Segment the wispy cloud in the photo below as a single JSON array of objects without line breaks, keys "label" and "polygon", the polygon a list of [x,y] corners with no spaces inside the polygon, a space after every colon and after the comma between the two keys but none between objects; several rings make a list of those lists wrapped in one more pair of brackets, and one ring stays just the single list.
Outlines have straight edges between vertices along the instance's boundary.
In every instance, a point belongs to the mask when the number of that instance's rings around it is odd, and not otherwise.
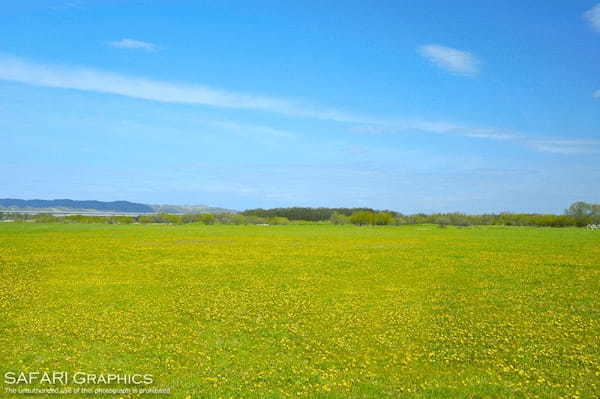
[{"label": "wispy cloud", "polygon": [[288,115],[343,122],[368,123],[376,123],[369,118],[337,110],[308,105],[288,100],[259,95],[222,90],[202,85],[175,83],[123,75],[95,69],[51,64],[42,64],[12,56],[0,54],[0,79],[25,83],[31,85],[107,93],[142,99],[171,103],[201,104],[214,107],[259,110]]},{"label": "wispy cloud", "polygon": [[596,154],[600,153],[600,140],[572,139],[549,139],[545,140],[529,139],[525,143],[537,151],[565,155],[577,155]]},{"label": "wispy cloud", "polygon": [[459,50],[452,48],[434,44],[429,44],[418,47],[418,52],[424,57],[437,66],[452,73],[467,76],[473,76],[479,73],[480,66],[480,62],[475,56],[468,52]]},{"label": "wispy cloud", "polygon": [[124,38],[117,41],[111,41],[107,43],[110,47],[129,49],[139,49],[149,51],[157,51],[157,46],[153,43],[137,40],[128,38]]},{"label": "wispy cloud", "polygon": [[540,152],[565,155],[583,155],[600,154],[600,140],[594,140],[578,138],[555,138],[528,136],[497,128],[483,128],[447,122],[413,121],[402,124],[390,125],[355,125],[350,130],[355,133],[372,134],[390,134],[410,130],[461,137],[508,142]]},{"label": "wispy cloud", "polygon": [[[175,83],[122,75],[95,69],[36,63],[16,57],[0,54],[0,80],[14,81],[37,86],[79,90],[119,95],[134,98],[170,103],[200,104],[212,107],[257,110],[293,116],[348,123],[354,133],[380,134],[413,131],[451,135],[486,140],[509,141],[542,152],[565,154],[574,154],[597,153],[600,146],[600,142],[580,140],[549,140],[527,136],[496,128],[476,127],[453,122],[410,119],[406,120],[378,118],[294,102],[289,100],[245,93],[227,91],[199,85]],[[213,122],[212,126],[243,134],[293,138],[297,135],[289,131],[263,126],[246,126],[229,122]],[[600,97],[600,91],[595,94]]]},{"label": "wispy cloud", "polygon": [[357,125],[352,127],[351,131],[355,133],[378,134],[396,133],[410,130],[440,134],[444,134],[465,137],[496,140],[513,140],[518,139],[522,136],[500,129],[475,127],[451,122],[439,121],[412,120],[401,122],[387,122],[387,124]]},{"label": "wispy cloud", "polygon": [[83,8],[84,3],[80,0],[69,0],[65,1],[56,1],[48,7],[52,10],[60,10],[75,9],[79,9]]},{"label": "wispy cloud", "polygon": [[596,98],[600,98],[600,90],[597,90],[594,94],[593,96]]},{"label": "wispy cloud", "polygon": [[586,19],[590,25],[595,31],[600,32],[600,3],[599,3],[583,14],[585,20]]},{"label": "wispy cloud", "polygon": [[211,126],[231,131],[241,136],[252,137],[259,137],[288,138],[296,138],[296,134],[286,130],[273,128],[268,126],[243,124],[229,121],[211,121],[206,123]]}]

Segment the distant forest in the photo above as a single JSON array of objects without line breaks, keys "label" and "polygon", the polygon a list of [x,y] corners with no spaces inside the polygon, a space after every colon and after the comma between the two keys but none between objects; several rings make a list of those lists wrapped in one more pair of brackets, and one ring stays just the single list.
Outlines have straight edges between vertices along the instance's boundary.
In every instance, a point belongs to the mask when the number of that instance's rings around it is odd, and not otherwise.
[{"label": "distant forest", "polygon": [[[289,208],[251,209],[242,212],[242,215],[247,216],[254,216],[263,218],[284,217],[291,221],[325,221],[330,219],[335,214],[349,216],[356,212],[364,211],[371,212],[377,212],[373,209],[369,208],[328,208],[290,207]],[[396,212],[386,211],[396,215]]]},{"label": "distant forest", "polygon": [[347,224],[362,226],[372,226],[422,224],[435,224],[441,227],[453,225],[463,227],[479,225],[526,226],[553,227],[584,227],[590,225],[600,225],[600,204],[592,204],[584,202],[575,202],[562,215],[509,213],[471,215],[460,213],[417,214],[407,215],[390,211],[379,211],[367,208],[306,208],[298,207],[290,208],[256,209],[248,210],[241,213],[228,212],[212,213],[199,213],[178,215],[166,213],[159,213],[136,216],[88,216],[84,215],[56,216],[49,214],[37,214],[33,215],[5,212],[0,214],[0,220],[20,222],[30,221],[35,222],[69,223],[152,224],[188,224],[192,223],[207,224],[238,224],[277,225],[313,223],[342,225]]}]

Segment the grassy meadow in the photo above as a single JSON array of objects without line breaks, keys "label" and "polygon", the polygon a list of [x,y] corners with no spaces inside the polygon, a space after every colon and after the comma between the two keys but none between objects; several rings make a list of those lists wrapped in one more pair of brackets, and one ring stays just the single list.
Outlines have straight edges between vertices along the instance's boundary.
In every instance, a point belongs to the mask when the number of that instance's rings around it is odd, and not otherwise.
[{"label": "grassy meadow", "polygon": [[154,375],[154,387],[171,389],[170,398],[222,397],[417,398],[598,398],[600,394],[600,232],[574,228],[478,227],[462,228],[429,226],[367,227],[320,225],[259,226],[49,224],[37,223],[0,223],[0,371],[61,370],[97,373],[149,373]]}]

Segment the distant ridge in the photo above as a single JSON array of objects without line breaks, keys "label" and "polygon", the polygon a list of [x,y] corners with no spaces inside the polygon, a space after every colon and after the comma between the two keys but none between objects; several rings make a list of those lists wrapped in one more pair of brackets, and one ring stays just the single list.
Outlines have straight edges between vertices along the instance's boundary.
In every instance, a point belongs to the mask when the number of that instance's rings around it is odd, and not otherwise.
[{"label": "distant ridge", "polygon": [[108,202],[92,200],[77,200],[63,199],[45,200],[35,199],[31,200],[15,199],[0,199],[0,212],[24,212],[51,213],[89,213],[100,212],[123,213],[170,213],[175,214],[208,213],[235,212],[235,211],[218,207],[213,207],[202,205],[151,205],[126,201],[116,201]]},{"label": "distant ridge", "polygon": [[96,211],[115,212],[150,213],[154,212],[152,207],[144,204],[125,201],[117,201],[107,202],[92,200],[74,200],[66,199],[44,200],[35,199],[31,200],[13,199],[0,199],[0,208],[8,208],[8,210],[36,210],[40,209],[55,210],[79,210]]}]

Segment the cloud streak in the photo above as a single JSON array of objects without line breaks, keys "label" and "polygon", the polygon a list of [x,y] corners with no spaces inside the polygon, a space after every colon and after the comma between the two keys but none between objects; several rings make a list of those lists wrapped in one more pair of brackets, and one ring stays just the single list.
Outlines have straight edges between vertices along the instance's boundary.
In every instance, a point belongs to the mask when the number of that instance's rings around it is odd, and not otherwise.
[{"label": "cloud streak", "polygon": [[224,129],[235,133],[242,136],[251,137],[264,137],[281,138],[292,139],[298,136],[294,133],[286,130],[278,129],[266,126],[256,125],[241,124],[229,121],[208,121],[207,124],[213,127]]},{"label": "cloud streak", "polygon": [[124,75],[88,68],[49,64],[41,64],[12,56],[0,54],[0,79],[38,86],[88,91],[119,95],[134,98],[171,103],[196,104],[224,108],[259,110],[294,116],[298,116],[343,122],[365,122],[369,119],[339,111],[312,107],[292,101],[265,96],[221,90],[202,85],[174,83]]},{"label": "cloud streak", "polygon": [[352,127],[351,131],[356,133],[375,134],[388,134],[399,133],[403,131],[410,130],[461,137],[508,142],[532,149],[538,152],[565,155],[587,155],[600,154],[600,140],[594,140],[578,138],[565,139],[561,138],[531,137],[500,129],[490,128],[482,128],[445,122],[418,121],[414,121],[404,124],[390,125],[386,126],[382,125],[360,125]]},{"label": "cloud streak", "polygon": [[[573,154],[596,153],[596,150],[590,151],[590,147],[599,148],[600,142],[580,140],[546,140],[542,138],[531,138],[497,128],[475,127],[450,122],[421,120],[389,120],[307,105],[283,99],[252,94],[232,92],[199,85],[175,83],[122,75],[89,68],[37,63],[0,53],[0,80],[13,81],[37,86],[87,91],[117,95],[140,99],[169,103],[196,104],[219,108],[242,109],[264,111],[286,115],[347,123],[352,124],[352,132],[374,134],[413,131],[450,135],[479,139],[513,142],[538,151],[561,154]],[[266,136],[294,138],[296,134],[288,131],[259,126],[252,129],[230,122],[213,122],[213,126],[237,132],[247,130],[251,133]],[[595,95],[600,96],[600,90]]]},{"label": "cloud streak", "polygon": [[83,7],[83,2],[78,0],[71,0],[73,1],[56,2],[48,7],[50,8],[48,9],[55,10],[79,9]]},{"label": "cloud streak", "polygon": [[436,121],[412,120],[414,121],[394,122],[390,122],[386,124],[360,125],[354,126],[351,130],[356,133],[376,134],[395,133],[411,130],[425,132],[473,138],[496,140],[517,140],[522,137],[512,132],[499,129],[474,127],[450,122]]},{"label": "cloud streak", "polygon": [[556,139],[540,140],[535,139],[531,140],[527,140],[526,144],[537,151],[565,155],[577,155],[596,154],[600,153],[600,140],[572,139]]},{"label": "cloud streak", "polygon": [[139,49],[149,51],[156,51],[157,47],[155,44],[138,40],[127,38],[122,39],[117,41],[112,41],[107,43],[110,47],[125,49]]},{"label": "cloud streak", "polygon": [[584,19],[587,21],[594,30],[600,33],[600,3],[599,3],[583,14]]},{"label": "cloud streak", "polygon": [[435,44],[429,44],[418,47],[418,53],[440,68],[452,73],[455,74],[467,76],[473,76],[479,74],[480,62],[475,56],[468,52]]}]

